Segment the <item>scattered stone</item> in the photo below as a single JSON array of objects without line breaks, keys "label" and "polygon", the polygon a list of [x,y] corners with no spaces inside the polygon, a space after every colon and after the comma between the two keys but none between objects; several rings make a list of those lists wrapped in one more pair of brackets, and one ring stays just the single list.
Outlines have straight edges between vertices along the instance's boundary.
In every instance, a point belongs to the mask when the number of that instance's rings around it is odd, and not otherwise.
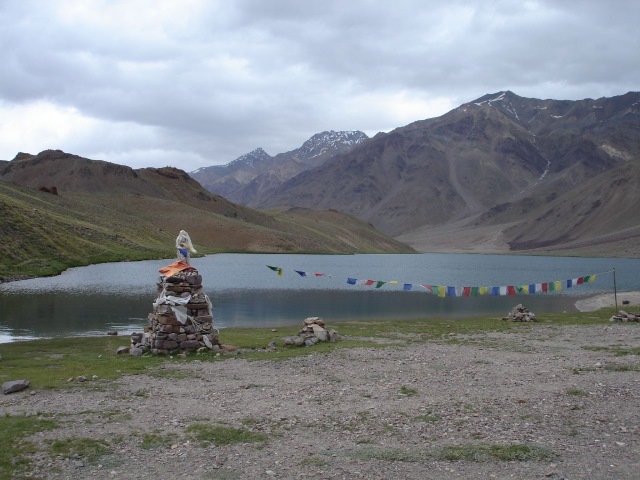
[{"label": "scattered stone", "polygon": [[80,375],[82,376],[78,376],[76,379],[78,382],[82,383],[87,381],[87,377],[84,375]]},{"label": "scattered stone", "polygon": [[117,348],[116,354],[128,354],[130,349],[130,347],[125,346],[121,346]]},{"label": "scattered stone", "polygon": [[16,380],[5,382],[2,387],[3,394],[7,395],[8,394],[17,392],[26,389],[31,383],[27,380],[21,379],[23,380]]},{"label": "scattered stone", "polygon": [[534,313],[530,311],[521,304],[518,304],[511,310],[507,317],[501,318],[506,321],[507,320],[514,322],[535,322],[537,321]]},{"label": "scattered stone", "polygon": [[640,316],[632,313],[629,313],[623,310],[620,310],[617,315],[612,316],[609,321],[612,322],[640,322]]}]

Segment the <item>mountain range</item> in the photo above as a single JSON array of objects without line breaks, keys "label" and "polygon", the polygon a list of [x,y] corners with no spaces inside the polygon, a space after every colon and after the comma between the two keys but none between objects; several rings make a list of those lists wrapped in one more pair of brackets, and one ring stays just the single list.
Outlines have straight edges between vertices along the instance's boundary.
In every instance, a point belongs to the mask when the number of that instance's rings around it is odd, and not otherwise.
[{"label": "mountain range", "polygon": [[302,172],[322,165],[329,159],[341,153],[347,152],[357,145],[362,143],[369,138],[362,131],[326,131],[314,135],[299,148],[273,157],[266,153],[261,147],[236,159],[228,164],[203,167],[189,174],[208,190],[224,197],[233,202],[253,207],[259,205],[285,182]]},{"label": "mountain range", "polygon": [[[631,92],[617,97],[572,101],[525,98],[507,90],[478,98],[439,117],[423,120],[359,141],[313,165],[298,161],[306,168],[288,178],[279,174],[277,160],[288,155],[254,159],[251,165],[261,178],[277,177],[277,181],[262,189],[248,187],[257,175],[229,196],[240,203],[264,209],[283,205],[338,210],[355,216],[421,251],[505,252],[510,251],[554,252],[571,250],[577,253],[637,256],[640,241],[640,92]],[[191,174],[198,180],[204,171],[214,168],[219,172],[234,169],[235,178],[242,178],[249,167],[240,159],[226,166],[208,168]],[[205,187],[214,191],[219,184],[201,181]]]},{"label": "mountain range", "polygon": [[200,253],[231,252],[310,253],[381,253],[414,252],[411,248],[377,231],[368,223],[334,210],[312,210],[301,208],[290,208],[264,212],[235,204],[206,190],[185,172],[172,167],[136,169],[104,161],[88,159],[58,150],[47,150],[35,155],[20,153],[13,160],[0,163],[0,279],[57,273],[71,266],[110,261],[150,258],[169,258],[175,255],[175,238],[181,229],[187,230]]}]

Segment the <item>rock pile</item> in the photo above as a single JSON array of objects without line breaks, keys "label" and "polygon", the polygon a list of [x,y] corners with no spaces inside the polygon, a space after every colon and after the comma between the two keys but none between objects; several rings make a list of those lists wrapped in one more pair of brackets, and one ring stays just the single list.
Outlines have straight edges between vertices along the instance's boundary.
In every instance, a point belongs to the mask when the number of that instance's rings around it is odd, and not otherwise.
[{"label": "rock pile", "polygon": [[336,342],[338,338],[338,334],[334,329],[328,330],[325,327],[325,322],[319,317],[309,317],[304,320],[303,328],[299,331],[297,336],[287,337],[283,339],[284,345],[295,346],[311,346],[319,342],[324,342],[328,341],[332,343]]},{"label": "rock pile", "polygon": [[203,349],[214,349],[214,346],[219,346],[218,331],[213,327],[212,306],[202,287],[202,277],[196,269],[180,262],[176,262],[165,268],[168,272],[160,277],[157,283],[158,296],[154,303],[153,312],[148,315],[148,323],[143,333],[132,333],[129,355],[138,356],[148,351],[159,356]]},{"label": "rock pile", "polygon": [[521,304],[518,304],[511,310],[507,317],[501,318],[504,320],[508,320],[514,322],[535,322],[537,321],[534,313],[530,311]]},{"label": "rock pile", "polygon": [[610,318],[610,322],[640,322],[640,316],[635,314],[626,312],[622,310],[620,310],[617,315],[615,315]]}]

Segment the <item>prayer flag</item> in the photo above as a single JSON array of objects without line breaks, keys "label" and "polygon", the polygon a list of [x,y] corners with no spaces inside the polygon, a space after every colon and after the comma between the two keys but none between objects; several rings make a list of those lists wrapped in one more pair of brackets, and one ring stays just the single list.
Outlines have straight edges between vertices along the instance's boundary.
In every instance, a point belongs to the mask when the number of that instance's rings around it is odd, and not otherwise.
[{"label": "prayer flag", "polygon": [[413,287],[412,284],[406,283],[405,283],[403,287],[403,290],[408,291],[410,291],[412,288]]},{"label": "prayer flag", "polygon": [[488,291],[488,287],[480,287],[479,290],[479,294],[482,295],[486,295]]},{"label": "prayer flag", "polygon": [[303,271],[293,270],[297,273],[302,277],[307,277],[307,273]]},{"label": "prayer flag", "polygon": [[379,288],[385,284],[387,282],[383,281],[377,281],[376,283],[376,287],[374,288]]},{"label": "prayer flag", "polygon": [[507,286],[500,286],[499,289],[499,293],[501,296],[505,296],[509,293],[508,292]]},{"label": "prayer flag", "polygon": [[499,296],[500,294],[500,287],[494,286],[492,287],[491,288],[491,292],[492,296]]},{"label": "prayer flag", "polygon": [[366,280],[365,284],[366,286],[370,286],[374,284],[376,282],[372,280]]},{"label": "prayer flag", "polygon": [[473,297],[477,297],[479,293],[479,287],[471,287],[470,295]]},{"label": "prayer flag", "polygon": [[357,281],[355,278],[348,278],[347,281],[348,284],[355,285]]},{"label": "prayer flag", "polygon": [[430,285],[423,284],[419,285],[422,286],[426,291],[426,292],[431,294],[433,293],[432,286]]},{"label": "prayer flag", "polygon": [[471,295],[471,287],[463,287],[463,296],[468,297]]},{"label": "prayer flag", "polygon": [[399,283],[398,281],[394,280],[392,281],[387,282],[394,285],[398,285]]},{"label": "prayer flag", "polygon": [[531,284],[528,286],[529,292],[529,294],[535,294],[536,292],[536,284]]},{"label": "prayer flag", "polygon": [[437,286],[438,294],[439,297],[445,297],[446,295],[446,287],[444,286]]},{"label": "prayer flag", "polygon": [[555,284],[555,290],[558,291],[562,290],[562,282],[560,281],[556,281]]},{"label": "prayer flag", "polygon": [[451,286],[448,286],[447,289],[447,296],[452,297],[456,297],[456,288]]},{"label": "prayer flag", "polygon": [[283,271],[282,268],[278,267],[271,266],[267,265],[267,267],[273,271],[277,272],[278,277],[283,275]]},{"label": "prayer flag", "polygon": [[541,291],[544,293],[548,292],[548,284],[546,283],[542,283],[541,286]]}]

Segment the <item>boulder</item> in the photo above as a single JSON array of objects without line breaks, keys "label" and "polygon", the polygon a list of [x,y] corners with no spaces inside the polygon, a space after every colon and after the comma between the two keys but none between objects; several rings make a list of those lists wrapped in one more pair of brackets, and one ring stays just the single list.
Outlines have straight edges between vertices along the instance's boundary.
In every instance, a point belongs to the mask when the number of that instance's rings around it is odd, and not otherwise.
[{"label": "boulder", "polygon": [[16,380],[10,381],[3,383],[2,390],[5,395],[23,390],[27,388],[30,385],[30,381],[22,379],[20,380]]}]

